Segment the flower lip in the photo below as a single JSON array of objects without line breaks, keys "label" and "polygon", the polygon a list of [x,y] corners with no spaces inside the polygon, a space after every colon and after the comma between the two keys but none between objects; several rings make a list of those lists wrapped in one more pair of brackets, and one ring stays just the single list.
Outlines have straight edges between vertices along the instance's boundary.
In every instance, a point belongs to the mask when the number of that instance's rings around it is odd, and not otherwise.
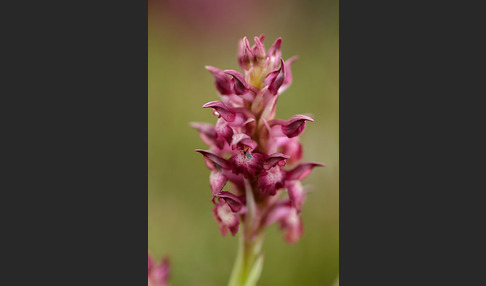
[{"label": "flower lip", "polygon": [[218,198],[218,202],[214,202],[216,207],[212,210],[215,218],[218,222],[220,231],[223,237],[225,236],[229,230],[233,236],[237,233],[239,225],[239,220],[237,216],[233,212],[230,207],[223,198]]},{"label": "flower lip", "polygon": [[290,200],[281,200],[283,201],[279,201],[274,205],[273,205],[266,215],[265,215],[263,220],[262,221],[264,227],[266,227],[276,222],[281,220],[288,215],[291,209],[291,204]]},{"label": "flower lip", "polygon": [[214,101],[206,103],[201,107],[205,108],[212,108],[215,115],[219,117],[222,117],[225,121],[230,122],[234,121],[236,116],[236,113],[222,102],[220,101]]},{"label": "flower lip", "polygon": [[289,243],[296,243],[303,234],[303,227],[301,218],[298,214],[296,209],[295,208],[291,208],[288,214],[280,223],[281,223],[281,228],[286,231],[285,232],[284,236],[285,240]]},{"label": "flower lip", "polygon": [[297,210],[297,213],[300,213],[303,204],[306,196],[304,189],[300,181],[291,181],[286,185],[288,192],[289,198],[293,207]]},{"label": "flower lip", "polygon": [[210,186],[213,195],[219,193],[223,188],[226,184],[228,180],[228,178],[224,175],[222,171],[217,170],[213,170],[210,175]]},{"label": "flower lip", "polygon": [[258,179],[258,187],[261,194],[265,194],[271,196],[276,195],[276,191],[284,187],[285,176],[285,172],[281,171],[280,167],[274,167],[267,170],[262,171]]},{"label": "flower lip", "polygon": [[[226,141],[229,145],[231,142],[233,134],[233,130],[224,119],[218,119],[218,120],[215,127],[215,137],[219,139],[221,138],[220,142],[221,141]],[[223,143],[225,142],[221,142],[220,149],[222,148],[224,144]]]},{"label": "flower lip", "polygon": [[237,175],[243,173],[244,178],[249,178],[249,177],[253,178],[261,171],[264,159],[262,154],[258,153],[251,153],[243,150],[238,152],[229,158],[228,161],[232,168],[233,173]]}]

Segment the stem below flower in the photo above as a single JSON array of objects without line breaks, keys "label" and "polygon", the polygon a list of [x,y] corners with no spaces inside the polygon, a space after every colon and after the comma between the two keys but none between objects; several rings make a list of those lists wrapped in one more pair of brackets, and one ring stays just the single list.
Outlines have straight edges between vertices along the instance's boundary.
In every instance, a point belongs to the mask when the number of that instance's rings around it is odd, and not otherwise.
[{"label": "stem below flower", "polygon": [[260,225],[256,221],[256,206],[251,186],[247,179],[245,180],[246,196],[248,211],[242,219],[243,224],[243,232],[240,233],[239,238],[239,246],[237,255],[231,276],[228,286],[255,286],[261,273],[261,269],[263,266],[263,256],[261,253],[261,249],[263,242],[264,235],[263,231],[254,230],[254,226]]}]

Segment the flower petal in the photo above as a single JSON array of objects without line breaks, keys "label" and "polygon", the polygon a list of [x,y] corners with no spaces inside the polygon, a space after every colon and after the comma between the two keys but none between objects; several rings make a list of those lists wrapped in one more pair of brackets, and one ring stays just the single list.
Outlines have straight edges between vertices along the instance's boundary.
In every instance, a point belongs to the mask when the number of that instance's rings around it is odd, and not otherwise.
[{"label": "flower petal", "polygon": [[268,74],[264,80],[264,85],[268,85],[270,89],[268,89],[271,94],[275,95],[277,94],[279,89],[282,85],[284,81],[286,76],[285,69],[285,64],[282,58],[280,58],[280,60],[281,64],[279,69],[272,72]]},{"label": "flower petal", "polygon": [[267,227],[274,223],[283,219],[288,215],[291,209],[291,202],[288,200],[282,200],[275,203],[268,212],[263,219],[263,226],[261,227]]},{"label": "flower petal", "polygon": [[200,136],[204,143],[210,146],[215,146],[217,145],[216,141],[217,135],[215,128],[212,124],[206,123],[190,122],[190,126],[198,131]]},{"label": "flower petal", "polygon": [[245,80],[243,75],[239,72],[234,70],[225,70],[224,72],[229,75],[233,77],[232,81],[233,85],[234,93],[238,95],[242,95],[248,92],[249,88],[249,87]]},{"label": "flower petal", "polygon": [[220,101],[213,101],[207,103],[202,106],[204,108],[212,108],[214,113],[217,117],[221,117],[228,122],[231,122],[235,120],[236,114],[233,110]]},{"label": "flower petal", "polygon": [[263,33],[262,35],[260,35],[259,39],[263,44],[264,38],[265,40],[265,36]]},{"label": "flower petal", "polygon": [[304,179],[307,175],[309,175],[313,168],[319,166],[324,167],[325,165],[321,163],[311,162],[305,162],[307,163],[302,163],[297,166],[293,169],[287,172],[286,176],[286,180],[290,181],[295,180],[300,180]]},{"label": "flower petal", "polygon": [[214,152],[206,150],[197,149],[194,151],[201,153],[204,157],[206,164],[210,170],[219,170],[218,166],[224,169],[228,169],[230,166],[228,161],[214,153]]},{"label": "flower petal", "polygon": [[285,218],[281,221],[281,228],[286,231],[285,232],[284,236],[285,240],[289,243],[296,243],[302,235],[303,233],[303,227],[301,218],[298,214],[296,209],[295,208],[291,208],[289,212]]},{"label": "flower petal", "polygon": [[297,214],[301,212],[301,208],[305,200],[305,194],[304,189],[300,181],[292,181],[287,184],[287,186],[289,197],[293,207],[297,210]]},{"label": "flower petal", "polygon": [[282,39],[279,37],[272,45],[269,49],[267,53],[269,57],[281,58],[281,47]]},{"label": "flower petal", "polygon": [[292,75],[291,68],[292,64],[299,58],[297,56],[293,56],[295,57],[292,57],[285,62],[285,78],[283,83],[279,90],[280,93],[284,92],[290,85],[292,82]]},{"label": "flower petal", "polygon": [[170,272],[169,259],[165,256],[160,264],[154,264],[152,267],[151,271],[148,273],[148,277],[149,285],[158,286],[167,286]]},{"label": "flower petal", "polygon": [[275,195],[277,190],[282,188],[284,186],[285,172],[280,171],[280,167],[276,166],[271,168],[268,170],[264,170],[260,175],[258,179],[258,185],[260,193],[272,196]]},{"label": "flower petal", "polygon": [[226,191],[221,191],[214,195],[215,197],[222,198],[224,199],[234,213],[238,213],[241,211],[245,204],[244,203],[244,197],[238,197],[231,193]]},{"label": "flower petal", "polygon": [[301,144],[299,141],[298,137],[291,138],[285,137],[279,137],[283,140],[280,141],[282,142],[276,143],[281,148],[281,152],[285,154],[287,154],[291,157],[286,161],[291,165],[293,165],[299,162],[302,158],[303,153],[303,149]]},{"label": "flower petal", "polygon": [[[229,144],[230,144],[233,136],[234,131],[233,130],[224,119],[220,118],[217,122],[215,128],[216,138],[222,143],[225,141]],[[222,148],[224,144],[221,144],[219,149],[223,149]]]},{"label": "flower petal", "polygon": [[221,70],[217,68],[210,66],[206,66],[205,68],[212,73],[215,79],[215,85],[218,91],[223,95],[231,95],[233,92],[231,86],[231,78]]},{"label": "flower petal", "polygon": [[213,170],[210,175],[210,185],[212,192],[213,196],[221,191],[225,185],[228,180],[228,179],[222,172],[217,170]]},{"label": "flower petal", "polygon": [[246,149],[250,151],[255,149],[257,147],[257,143],[251,139],[251,137],[243,133],[233,134],[232,142],[231,144],[233,149],[239,148],[240,149]]},{"label": "flower petal", "polygon": [[264,58],[265,56],[265,50],[264,46],[262,42],[259,38],[255,36],[254,39],[255,44],[252,50],[254,56],[256,61],[258,61]]},{"label": "flower petal", "polygon": [[290,157],[291,156],[280,153],[275,153],[271,155],[265,160],[263,167],[268,170],[268,169],[273,167],[277,164],[279,164],[279,166],[284,166],[285,164],[286,159],[289,159]]},{"label": "flower petal", "polygon": [[251,108],[251,112],[255,114],[260,114],[268,104],[273,96],[268,90],[268,86],[264,86],[257,94],[252,102]]},{"label": "flower petal", "polygon": [[238,62],[241,68],[245,70],[249,69],[251,65],[251,62],[254,56],[248,40],[246,36],[243,39],[239,41],[238,50]]},{"label": "flower petal", "polygon": [[213,214],[215,218],[219,224],[219,229],[223,237],[228,233],[228,230],[230,230],[233,236],[237,233],[239,225],[239,221],[238,216],[234,214],[230,207],[223,198],[219,198],[219,202],[215,203],[215,206],[213,210]]},{"label": "flower petal", "polygon": [[269,122],[270,126],[281,125],[282,132],[288,137],[290,138],[298,136],[304,131],[305,127],[305,121],[309,121],[313,122],[314,121],[311,117],[303,115],[294,115],[290,120],[286,121],[285,121],[278,119],[273,120]]}]

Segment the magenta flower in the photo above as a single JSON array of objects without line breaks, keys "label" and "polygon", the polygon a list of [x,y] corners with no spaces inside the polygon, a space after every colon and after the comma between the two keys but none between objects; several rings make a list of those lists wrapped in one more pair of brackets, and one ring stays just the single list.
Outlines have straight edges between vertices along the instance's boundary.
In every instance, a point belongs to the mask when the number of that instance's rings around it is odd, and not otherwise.
[{"label": "magenta flower", "polygon": [[207,167],[211,170],[210,181],[214,206],[213,213],[223,237],[230,231],[233,236],[242,228],[242,247],[253,251],[243,251],[243,270],[234,270],[230,285],[239,285],[237,281],[250,279],[252,270],[260,259],[259,248],[262,242],[265,228],[274,223],[279,223],[284,233],[284,239],[291,244],[297,242],[303,233],[303,227],[300,215],[306,194],[301,182],[315,166],[325,166],[319,163],[309,162],[301,163],[303,150],[298,138],[303,133],[307,122],[314,122],[311,117],[304,115],[295,115],[290,120],[275,119],[277,100],[281,93],[288,88],[292,81],[291,65],[297,58],[292,58],[285,62],[281,56],[281,38],[277,39],[266,52],[263,44],[264,36],[254,37],[253,47],[245,36],[238,45],[238,63],[242,69],[242,73],[232,70],[223,70],[210,66],[205,68],[213,74],[215,86],[221,97],[221,101],[212,101],[204,104],[202,108],[211,108],[213,115],[218,118],[215,125],[204,123],[194,123],[190,125],[198,131],[202,140],[209,145],[209,150],[195,150],[203,155]]},{"label": "magenta flower", "polygon": [[168,280],[170,272],[169,264],[169,260],[167,257],[163,258],[161,262],[160,263],[156,263],[150,253],[148,255],[148,286],[168,286]]}]

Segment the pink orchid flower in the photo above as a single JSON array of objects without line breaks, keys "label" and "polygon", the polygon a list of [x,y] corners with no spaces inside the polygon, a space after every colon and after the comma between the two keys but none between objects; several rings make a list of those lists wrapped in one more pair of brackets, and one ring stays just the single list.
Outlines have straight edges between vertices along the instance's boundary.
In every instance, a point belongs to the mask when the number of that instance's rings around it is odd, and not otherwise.
[{"label": "pink orchid flower", "polygon": [[167,257],[163,258],[161,262],[157,263],[155,262],[153,257],[152,257],[149,252],[148,257],[148,286],[168,286],[168,280],[170,272],[169,264],[169,260]]}]

